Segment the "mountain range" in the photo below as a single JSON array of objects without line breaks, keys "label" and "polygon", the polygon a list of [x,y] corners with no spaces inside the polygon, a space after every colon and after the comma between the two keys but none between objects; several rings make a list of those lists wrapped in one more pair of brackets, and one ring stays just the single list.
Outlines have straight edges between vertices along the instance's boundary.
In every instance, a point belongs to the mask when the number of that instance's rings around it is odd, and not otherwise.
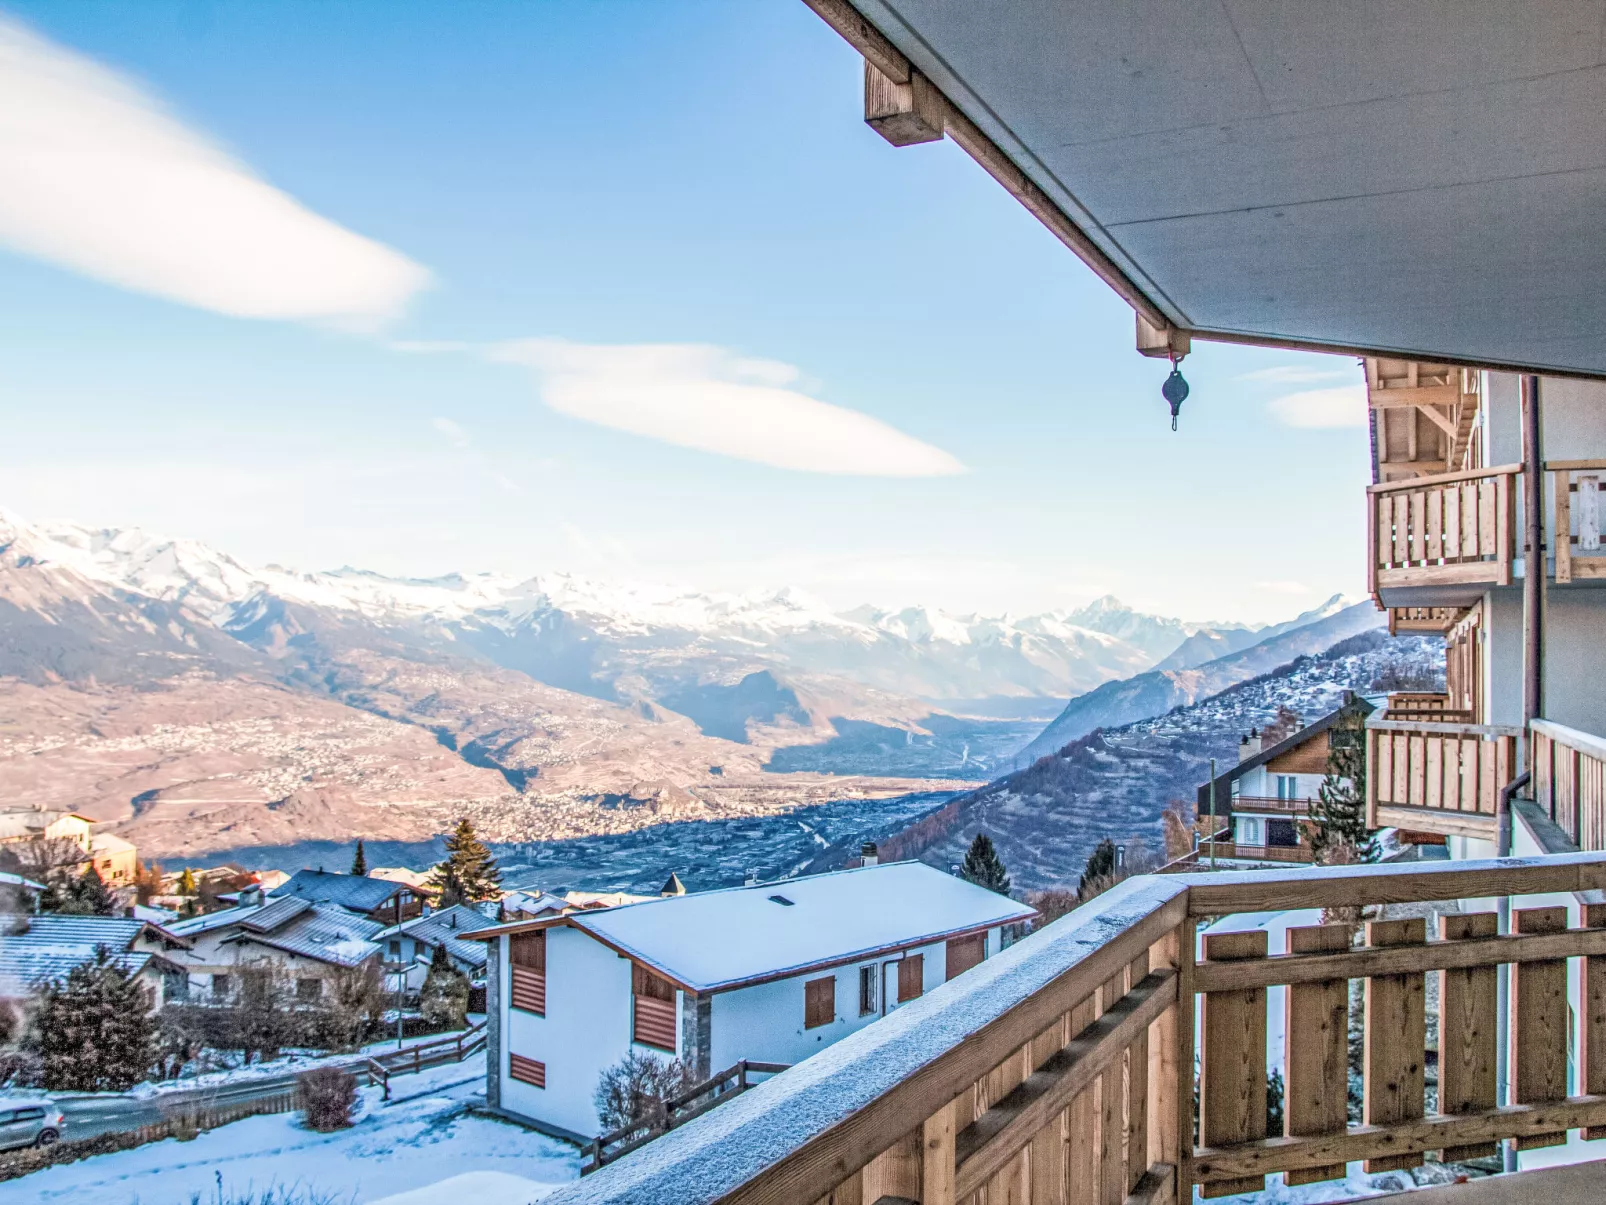
[{"label": "mountain range", "polygon": [[28,522],[0,511],[0,793],[13,802],[73,806],[117,825],[149,852],[170,858],[305,839],[426,839],[469,813],[496,839],[525,841],[630,830],[667,820],[775,813],[818,801],[959,786],[987,778],[1067,700],[1149,672],[1183,675],[1342,615],[1341,598],[1283,625],[1201,624],[1141,613],[1107,597],[1079,609],[1024,616],[956,616],[928,608],[833,610],[792,589],[733,595],[600,582],[560,573],[399,578],[351,568],[319,573],[248,564],[202,543],[129,529]]}]

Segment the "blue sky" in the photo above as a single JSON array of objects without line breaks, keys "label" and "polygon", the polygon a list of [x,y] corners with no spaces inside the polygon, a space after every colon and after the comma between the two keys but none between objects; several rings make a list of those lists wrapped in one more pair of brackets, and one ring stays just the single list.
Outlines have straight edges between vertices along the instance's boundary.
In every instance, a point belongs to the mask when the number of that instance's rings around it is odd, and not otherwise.
[{"label": "blue sky", "polygon": [[743,590],[792,584],[844,608],[862,601],[1021,612],[1074,605],[1106,592],[1173,614],[1272,620],[1362,584],[1367,444],[1354,360],[1201,344],[1183,365],[1194,390],[1174,435],[1158,392],[1167,367],[1134,354],[1131,311],[950,142],[895,150],[862,124],[859,59],[798,0],[424,3],[0,3],[0,96],[31,117],[0,140],[0,503],[28,517],[140,526],[215,543],[249,561],[427,575],[451,570],[555,571]]}]

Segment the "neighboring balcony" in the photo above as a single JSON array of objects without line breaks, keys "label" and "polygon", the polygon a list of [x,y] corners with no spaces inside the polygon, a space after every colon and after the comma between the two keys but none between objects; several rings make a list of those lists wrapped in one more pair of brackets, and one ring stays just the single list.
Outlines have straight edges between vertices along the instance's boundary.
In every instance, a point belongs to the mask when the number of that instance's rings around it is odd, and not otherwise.
[{"label": "neighboring balcony", "polygon": [[1422,609],[1455,604],[1468,605],[1490,587],[1509,585],[1513,579],[1517,482],[1521,465],[1509,465],[1487,469],[1473,469],[1368,486],[1369,520],[1369,590],[1384,606]]},{"label": "neighboring balcony", "polygon": [[1532,723],[1533,799],[1581,850],[1606,851],[1606,739],[1542,719]]},{"label": "neighboring balcony", "polygon": [[1451,697],[1448,693],[1408,692],[1396,692],[1388,694],[1384,718],[1392,720],[1445,722],[1470,722],[1473,718],[1470,710],[1453,706]]},{"label": "neighboring balcony", "polygon": [[1421,720],[1400,720],[1387,713],[1367,719],[1367,799],[1370,828],[1393,827],[1493,841],[1498,793],[1515,776],[1517,741],[1523,730],[1518,727]]},{"label": "neighboring balcony", "polygon": [[[1606,888],[1606,853],[1534,859],[1364,867],[1262,869],[1240,874],[1136,876],[942,987],[547,1199],[547,1205],[807,1205],[875,1202],[1160,1205],[1265,1189],[1271,1173],[1342,1196],[1349,1164],[1363,1160],[1369,1172],[1409,1170],[1439,1151],[1447,1161],[1489,1158],[1512,1140],[1525,1152],[1579,1138],[1582,1159],[1606,1156],[1606,1086],[1606,1012],[1583,999],[1606,953],[1606,905],[1586,904],[1575,928],[1565,907],[1514,907],[1510,935],[1499,934],[1495,911],[1441,914],[1431,929],[1421,914],[1290,928],[1274,951],[1264,925],[1234,925],[1237,915],[1520,896],[1565,896]],[[1577,1200],[1557,1193],[1581,1168],[1541,1169],[1429,1191],[1471,1205]],[[1350,982],[1364,980],[1363,1041],[1351,1047]],[[1275,1070],[1286,1085],[1279,1130],[1270,1130],[1266,1083]],[[1510,1032],[1509,1084],[1496,1081],[1500,1040]],[[1434,1006],[1422,988],[1427,972],[1442,972]],[[1439,1056],[1431,1095],[1424,1070]],[[1361,1099],[1350,1115],[1351,1075]]]}]

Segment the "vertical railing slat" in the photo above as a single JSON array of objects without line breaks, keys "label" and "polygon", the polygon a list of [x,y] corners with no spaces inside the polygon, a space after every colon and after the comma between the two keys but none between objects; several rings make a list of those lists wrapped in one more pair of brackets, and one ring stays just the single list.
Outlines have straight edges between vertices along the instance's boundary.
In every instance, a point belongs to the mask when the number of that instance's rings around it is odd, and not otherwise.
[{"label": "vertical railing slat", "polygon": [[[1512,1067],[1514,1074],[1514,1103],[1529,1104],[1563,1100],[1567,1095],[1568,1015],[1566,958],[1514,964],[1513,975]],[[1516,910],[1513,915],[1514,931],[1521,934],[1557,933],[1567,930],[1567,908],[1560,906]],[[1519,1138],[1519,1151],[1565,1144],[1567,1134],[1563,1131]]]},{"label": "vertical railing slat", "polygon": [[[1102,1205],[1121,1205],[1127,1194],[1122,1155],[1125,1110],[1123,1059],[1118,1059],[1098,1077],[1099,1175],[1099,1200]],[[1107,1011],[1125,994],[1128,987],[1125,969],[1104,984],[1101,990],[1101,1011]]]},{"label": "vertical railing slat", "polygon": [[922,1124],[922,1170],[921,1175],[922,1205],[956,1205],[955,1190],[956,1157],[955,1144],[958,1100],[946,1104]]},{"label": "vertical railing slat", "polygon": [[[1496,1068],[1498,981],[1496,966],[1439,971],[1439,1113],[1450,1114],[1479,1112],[1496,1106]],[[1439,933],[1441,940],[1462,940],[1496,936],[1499,920],[1495,912],[1439,916]],[[1496,1155],[1497,1144],[1489,1143],[1446,1149],[1441,1156],[1446,1163]]]},{"label": "vertical railing slat", "polygon": [[[1125,1167],[1125,1181],[1122,1200],[1134,1190],[1149,1167],[1149,1033],[1146,1028],[1131,1044],[1125,1055],[1126,1075],[1126,1114],[1123,1156]],[[1145,952],[1128,967],[1129,983],[1136,985],[1150,973],[1149,952]]]},{"label": "vertical railing slat", "polygon": [[[1590,956],[1583,959],[1578,1057],[1580,1090],[1586,1094],[1606,1095],[1606,956]],[[1606,927],[1606,904],[1595,903],[1583,905],[1583,922],[1588,928]],[[1583,1132],[1586,1139],[1606,1138],[1606,1126],[1589,1127]]]},{"label": "vertical railing slat", "polygon": [[[1097,1083],[1085,1089],[1073,1098],[1067,1112],[1067,1169],[1068,1199],[1071,1205],[1099,1205],[1098,1107]],[[1099,1004],[1096,993],[1071,1010],[1070,1029],[1073,1034],[1080,1034],[1098,1018]]]},{"label": "vertical railing slat", "polygon": [[[1316,1136],[1344,1132],[1347,1126],[1349,981],[1341,979],[1288,986],[1285,990],[1285,1132],[1291,1136]],[[1351,927],[1341,924],[1288,928],[1288,954],[1302,954],[1347,951],[1351,945]],[[1285,1172],[1285,1183],[1296,1186],[1344,1177],[1347,1165],[1341,1164]]]},{"label": "vertical railing slat", "polygon": [[[1365,1008],[1365,1124],[1387,1126],[1417,1120],[1424,1116],[1425,1062],[1425,984],[1423,972],[1369,977],[1366,983]],[[1421,917],[1368,922],[1367,945],[1375,947],[1424,944],[1426,937],[1425,920]],[[1367,1160],[1365,1166],[1368,1173],[1412,1168],[1423,1161],[1418,1153]]]},{"label": "vertical railing slat", "polygon": [[[1200,1094],[1200,1137],[1206,1147],[1230,1145],[1266,1137],[1266,991],[1262,988],[1206,993],[1203,1008],[1203,1052]],[[1268,938],[1265,930],[1229,933],[1206,933],[1203,952],[1208,961],[1262,960],[1268,954]],[[1264,1190],[1264,1175],[1239,1179],[1211,1181],[1203,1185],[1203,1196],[1209,1198]]]}]

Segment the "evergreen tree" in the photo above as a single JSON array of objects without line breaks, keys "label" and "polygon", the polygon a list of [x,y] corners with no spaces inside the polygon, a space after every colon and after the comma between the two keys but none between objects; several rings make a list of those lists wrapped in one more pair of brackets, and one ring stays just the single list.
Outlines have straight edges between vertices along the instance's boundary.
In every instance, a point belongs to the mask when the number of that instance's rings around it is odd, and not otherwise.
[{"label": "evergreen tree", "polygon": [[470,821],[464,817],[446,842],[447,856],[435,869],[428,885],[440,892],[440,907],[446,907],[459,903],[476,903],[500,898],[500,875],[490,851],[478,838]]},{"label": "evergreen tree", "polygon": [[350,873],[354,876],[366,877],[368,871],[363,840],[359,838],[357,842],[353,861]]},{"label": "evergreen tree", "polygon": [[1011,888],[1011,880],[989,836],[984,832],[978,832],[968,850],[959,876],[970,882],[1002,895],[1008,895]]},{"label": "evergreen tree", "polygon": [[1366,764],[1364,711],[1352,703],[1344,712],[1331,731],[1326,773],[1319,788],[1318,800],[1311,810],[1311,845],[1318,864],[1338,864],[1375,861],[1378,855],[1376,843],[1366,825]]},{"label": "evergreen tree", "polygon": [[112,915],[114,908],[113,897],[96,869],[91,865],[80,874],[74,874],[70,868],[61,868],[51,872],[46,878],[45,891],[40,894],[40,911],[71,915]]},{"label": "evergreen tree", "polygon": [[422,1018],[434,1028],[455,1030],[465,1027],[469,995],[469,983],[467,977],[454,966],[443,943],[434,948],[429,968],[420,991],[419,1007]]},{"label": "evergreen tree", "polygon": [[1117,870],[1117,852],[1115,844],[1109,837],[1105,837],[1098,844],[1088,858],[1078,886],[1078,895],[1085,902],[1115,883]]},{"label": "evergreen tree", "polygon": [[37,1003],[35,1039],[42,1062],[43,1086],[49,1091],[124,1092],[148,1076],[157,1054],[157,1025],[151,1014],[152,1001],[149,989],[116,966],[104,948],[97,948],[95,958],[72,969],[64,979],[45,984]]}]

